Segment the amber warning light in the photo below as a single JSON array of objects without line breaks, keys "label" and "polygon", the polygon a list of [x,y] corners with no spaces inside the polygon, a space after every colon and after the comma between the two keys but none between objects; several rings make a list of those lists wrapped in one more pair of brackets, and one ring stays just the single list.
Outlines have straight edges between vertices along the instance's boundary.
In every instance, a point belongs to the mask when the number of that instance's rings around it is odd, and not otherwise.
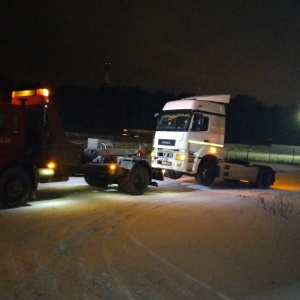
[{"label": "amber warning light", "polygon": [[50,94],[48,89],[44,89],[40,88],[42,89],[31,90],[13,91],[12,94],[12,99],[11,104],[21,105],[21,103],[20,99],[26,99],[26,105],[46,104],[49,103],[49,94]]}]

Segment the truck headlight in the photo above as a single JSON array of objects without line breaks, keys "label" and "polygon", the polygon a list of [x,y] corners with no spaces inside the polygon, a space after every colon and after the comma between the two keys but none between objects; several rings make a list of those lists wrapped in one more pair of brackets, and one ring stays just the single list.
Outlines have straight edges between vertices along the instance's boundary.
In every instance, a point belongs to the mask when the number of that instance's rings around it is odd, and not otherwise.
[{"label": "truck headlight", "polygon": [[53,169],[45,168],[38,168],[37,170],[39,178],[42,179],[46,179],[44,178],[48,179],[54,176],[54,171]]},{"label": "truck headlight", "polygon": [[177,154],[175,158],[177,160],[184,161],[186,157],[186,155],[184,154]]},{"label": "truck headlight", "polygon": [[151,157],[154,158],[157,156],[156,151],[153,150],[151,153]]}]

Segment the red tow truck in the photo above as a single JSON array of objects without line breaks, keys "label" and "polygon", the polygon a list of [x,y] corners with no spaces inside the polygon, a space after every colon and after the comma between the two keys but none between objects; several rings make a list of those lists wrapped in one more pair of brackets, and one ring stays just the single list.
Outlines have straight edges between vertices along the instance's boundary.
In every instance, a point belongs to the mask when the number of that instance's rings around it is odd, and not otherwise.
[{"label": "red tow truck", "polygon": [[[89,185],[100,187],[104,187],[110,184],[117,183],[121,191],[134,195],[140,195],[144,193],[149,185],[157,185],[152,179],[163,180],[163,173],[157,171],[153,172],[149,162],[134,153],[130,154],[125,149],[103,149],[94,145],[84,148],[83,144],[73,143],[67,140],[57,111],[54,104],[50,101],[48,89],[37,89],[33,90],[13,91],[11,103],[0,103],[0,203],[5,207],[14,207],[22,205],[30,198],[36,198],[38,183],[66,181],[72,176],[82,176]],[[94,160],[95,156],[102,157],[101,161]]]}]

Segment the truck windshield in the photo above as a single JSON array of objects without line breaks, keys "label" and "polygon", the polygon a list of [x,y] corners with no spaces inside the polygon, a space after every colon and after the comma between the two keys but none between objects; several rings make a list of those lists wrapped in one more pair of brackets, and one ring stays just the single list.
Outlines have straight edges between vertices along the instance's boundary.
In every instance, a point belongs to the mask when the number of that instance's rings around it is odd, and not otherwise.
[{"label": "truck windshield", "polygon": [[188,131],[190,120],[191,115],[191,111],[189,110],[179,110],[173,111],[169,110],[171,111],[162,111],[158,118],[156,128],[157,131]]}]

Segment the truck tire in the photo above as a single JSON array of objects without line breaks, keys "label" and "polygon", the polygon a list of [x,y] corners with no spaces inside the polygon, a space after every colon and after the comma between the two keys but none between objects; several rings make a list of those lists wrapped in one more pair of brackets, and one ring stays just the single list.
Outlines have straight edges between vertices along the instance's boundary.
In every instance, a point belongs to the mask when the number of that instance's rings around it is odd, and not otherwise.
[{"label": "truck tire", "polygon": [[258,173],[256,181],[254,184],[255,187],[262,189],[267,189],[273,184],[275,179],[274,175],[274,171],[270,168],[267,167],[260,169],[259,173]]},{"label": "truck tire", "polygon": [[128,172],[126,176],[121,178],[118,183],[119,189],[122,193],[129,193],[128,188],[128,180],[129,182],[128,177],[129,175]]},{"label": "truck tire", "polygon": [[30,194],[31,186],[31,182],[29,174],[23,169],[19,167],[15,167],[8,169],[3,172],[0,177],[0,200],[5,207],[9,207],[11,208],[19,206],[25,204]]},{"label": "truck tire", "polygon": [[107,178],[98,176],[85,176],[84,179],[87,184],[91,186],[101,188],[105,188],[107,187],[109,183]]},{"label": "truck tire", "polygon": [[146,168],[145,168],[141,166],[137,166],[129,171],[128,172],[126,176],[120,179],[119,184],[120,191],[131,194],[132,195],[140,195],[144,193],[148,187],[149,183],[149,174]]},{"label": "truck tire", "polygon": [[214,181],[216,177],[216,173],[217,167],[215,163],[208,162],[204,162],[200,167],[196,175],[196,181],[200,184],[202,184],[206,186],[210,186]]}]

